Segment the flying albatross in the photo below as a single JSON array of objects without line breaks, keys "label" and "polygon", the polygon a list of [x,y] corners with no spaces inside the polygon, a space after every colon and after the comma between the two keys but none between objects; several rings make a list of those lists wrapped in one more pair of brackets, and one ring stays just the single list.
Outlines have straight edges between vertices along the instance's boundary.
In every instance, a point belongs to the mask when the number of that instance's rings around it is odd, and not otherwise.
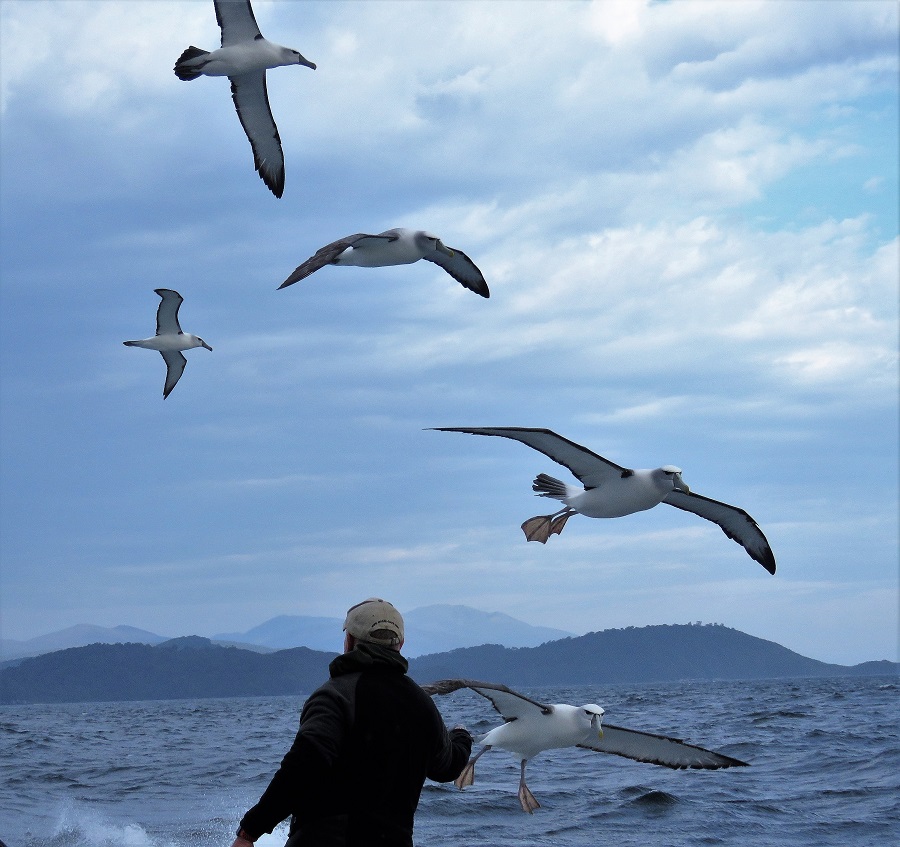
[{"label": "flying albatross", "polygon": [[299,266],[293,272],[278,288],[284,288],[306,278],[327,264],[376,267],[410,264],[422,259],[435,263],[466,288],[486,298],[490,296],[487,284],[481,272],[468,256],[458,249],[446,247],[439,238],[424,231],[401,228],[393,228],[377,235],[359,233],[345,237],[323,247]]},{"label": "flying albatross", "polygon": [[203,347],[211,351],[212,349],[201,337],[182,332],[178,319],[178,312],[183,299],[179,293],[173,290],[160,288],[154,291],[162,298],[157,310],[157,328],[155,336],[146,339],[122,342],[127,346],[137,347],[159,351],[167,366],[167,373],[163,393],[164,400],[179,381],[187,362],[181,351],[199,347]]},{"label": "flying albatross", "polygon": [[201,75],[229,77],[232,96],[239,118],[253,150],[255,167],[264,182],[276,197],[281,197],[284,189],[284,157],[279,134],[270,109],[266,84],[266,68],[300,64],[315,70],[316,65],[306,59],[297,51],[268,41],[260,33],[249,0],[214,0],[216,15],[221,31],[221,48],[212,52],[189,46],[175,64],[174,71],[180,80],[189,81]]},{"label": "flying albatross", "polygon": [[522,695],[504,685],[463,679],[448,679],[422,686],[430,696],[448,694],[462,688],[468,688],[489,700],[506,721],[477,740],[484,746],[468,763],[455,783],[460,790],[474,783],[474,763],[493,746],[507,751],[520,758],[520,776],[518,798],[524,812],[533,813],[540,805],[525,783],[525,764],[541,751],[575,746],[674,769],[717,769],[738,766],[748,766],[745,762],[668,737],[609,725],[601,725],[604,709],[595,704],[576,706],[565,704],[543,704]]},{"label": "flying albatross", "polygon": [[765,536],[753,518],[742,509],[692,493],[683,481],[680,468],[670,465],[654,469],[632,469],[622,467],[547,429],[510,427],[443,427],[438,430],[508,438],[522,442],[569,469],[583,484],[583,488],[567,484],[546,474],[539,474],[533,481],[533,492],[565,503],[565,508],[549,515],[530,518],[521,525],[527,540],[546,543],[551,534],[560,534],[569,518],[577,513],[596,518],[614,518],[649,509],[663,503],[691,512],[717,524],[727,536],[743,546],[749,555],[771,574],[776,572],[775,558]]}]

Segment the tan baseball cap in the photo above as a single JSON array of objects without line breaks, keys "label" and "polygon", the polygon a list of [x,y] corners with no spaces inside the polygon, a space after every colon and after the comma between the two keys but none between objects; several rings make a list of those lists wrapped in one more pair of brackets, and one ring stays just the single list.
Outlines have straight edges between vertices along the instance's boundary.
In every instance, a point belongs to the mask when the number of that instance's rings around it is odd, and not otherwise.
[{"label": "tan baseball cap", "polygon": [[370,598],[355,605],[348,610],[343,629],[358,640],[396,648],[404,639],[404,625],[402,616],[392,604],[379,598]]}]

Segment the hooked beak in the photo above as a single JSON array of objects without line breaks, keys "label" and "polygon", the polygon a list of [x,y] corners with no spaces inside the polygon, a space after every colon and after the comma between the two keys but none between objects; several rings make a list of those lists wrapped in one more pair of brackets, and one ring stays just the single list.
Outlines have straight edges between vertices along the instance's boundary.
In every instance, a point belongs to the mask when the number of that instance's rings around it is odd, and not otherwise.
[{"label": "hooked beak", "polygon": [[438,239],[435,244],[437,250],[452,258],[455,254],[453,250],[445,246],[442,241]]},{"label": "hooked beak", "polygon": [[689,486],[683,481],[680,473],[674,475],[673,481],[675,489],[683,492],[689,495],[690,491]]},{"label": "hooked beak", "polygon": [[201,340],[201,345],[205,348],[211,351],[212,351],[213,348],[204,341]]},{"label": "hooked beak", "polygon": [[302,55],[298,54],[298,64],[303,65],[310,68],[314,70],[317,68],[316,64],[305,59]]}]

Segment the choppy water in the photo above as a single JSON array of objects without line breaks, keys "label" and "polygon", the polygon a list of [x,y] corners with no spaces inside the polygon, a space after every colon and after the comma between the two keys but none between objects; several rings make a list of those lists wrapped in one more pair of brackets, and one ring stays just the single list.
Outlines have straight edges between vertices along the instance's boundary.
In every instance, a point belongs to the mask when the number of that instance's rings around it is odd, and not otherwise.
[{"label": "choppy water", "polygon": [[[900,843],[900,684],[893,678],[701,682],[633,686],[546,688],[525,691],[545,702],[601,703],[609,723],[676,736],[750,762],[752,767],[713,772],[679,772],[576,749],[543,753],[529,765],[529,785],[543,806],[533,817],[521,812],[515,796],[519,767],[510,755],[493,750],[480,759],[475,785],[461,794],[453,787],[426,783],[417,817],[416,844],[461,847],[568,845],[572,847],[714,845],[749,847],[876,847]],[[0,707],[0,838],[10,847],[201,847],[230,844],[240,815],[255,802],[293,738],[302,697]],[[500,722],[486,701],[465,691],[437,700],[449,725],[463,721],[475,734]],[[281,847],[287,834],[280,829],[256,843],[261,847]]]}]

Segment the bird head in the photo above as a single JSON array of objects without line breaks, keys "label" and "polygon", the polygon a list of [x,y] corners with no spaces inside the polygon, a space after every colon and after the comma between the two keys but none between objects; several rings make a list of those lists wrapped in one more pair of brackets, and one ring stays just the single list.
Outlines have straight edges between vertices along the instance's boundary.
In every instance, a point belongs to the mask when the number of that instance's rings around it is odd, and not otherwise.
[{"label": "bird head", "polygon": [[310,68],[314,70],[317,68],[316,64],[305,59],[299,52],[295,50],[290,50],[291,54],[295,57],[295,62],[298,64],[303,65]]},{"label": "bird head", "polygon": [[690,493],[690,490],[686,483],[683,482],[681,475],[681,469],[672,465],[666,465],[659,469],[666,479],[671,481],[672,489],[679,490],[685,493]]},{"label": "bird head", "polygon": [[603,708],[595,704],[587,704],[582,707],[583,713],[590,723],[590,728],[592,732],[596,732],[599,738],[603,738],[603,732],[601,726],[602,718],[605,712]]}]

